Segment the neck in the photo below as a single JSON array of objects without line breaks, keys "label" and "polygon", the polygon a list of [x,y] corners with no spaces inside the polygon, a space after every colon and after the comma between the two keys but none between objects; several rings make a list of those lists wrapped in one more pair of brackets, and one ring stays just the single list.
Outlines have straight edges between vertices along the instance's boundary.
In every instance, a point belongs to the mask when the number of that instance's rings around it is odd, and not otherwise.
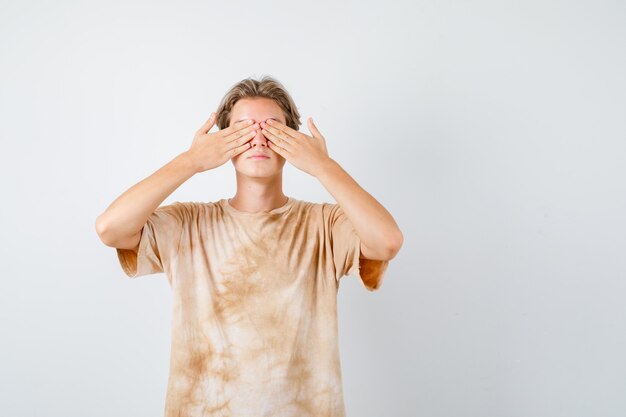
[{"label": "neck", "polygon": [[252,213],[256,213],[267,212],[286,204],[289,198],[282,192],[282,174],[272,178],[252,178],[237,174],[237,191],[234,197],[228,200],[231,206],[240,211]]}]

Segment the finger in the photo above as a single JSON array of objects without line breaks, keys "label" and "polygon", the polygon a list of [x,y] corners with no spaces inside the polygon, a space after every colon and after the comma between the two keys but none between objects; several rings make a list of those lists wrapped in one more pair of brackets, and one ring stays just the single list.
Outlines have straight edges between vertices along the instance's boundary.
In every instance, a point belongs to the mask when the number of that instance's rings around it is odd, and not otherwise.
[{"label": "finger", "polygon": [[277,136],[273,133],[263,128],[262,132],[267,139],[277,145],[286,150],[291,150],[291,144],[289,141],[285,140],[282,138]]},{"label": "finger", "polygon": [[312,118],[310,116],[308,119],[308,126],[310,131],[313,135],[315,137],[323,140],[324,139],[323,137],[315,125]]},{"label": "finger", "polygon": [[[265,129],[261,131],[263,132],[267,132],[275,137],[275,138],[283,140],[284,142],[291,143],[291,141],[296,139],[292,137],[287,133],[269,125],[265,124]],[[281,146],[283,146],[282,143]]]},{"label": "finger", "polygon": [[251,120],[242,120],[228,127],[221,130],[223,136],[227,136],[231,134],[249,126],[253,125],[255,123]]},{"label": "finger", "polygon": [[268,119],[266,123],[266,125],[267,125],[285,133],[287,135],[294,138],[298,138],[303,133],[298,131],[297,131],[290,127],[274,119]]},{"label": "finger", "polygon": [[288,159],[287,154],[288,154],[286,150],[283,148],[270,141],[268,141],[268,144],[271,150],[272,150],[281,156],[286,159]]},{"label": "finger", "polygon": [[324,138],[315,125],[311,116],[308,119],[308,124],[309,130],[315,138],[319,139],[321,143],[323,149],[326,154],[328,154],[327,146]]},{"label": "finger", "polygon": [[231,156],[230,155],[231,158],[247,150],[251,147],[251,143],[249,142],[248,142],[236,147],[230,150]]},{"label": "finger", "polygon": [[258,127],[255,123],[255,125],[249,126],[245,128],[232,133],[224,138],[227,142],[237,141],[241,139],[249,140],[255,136],[256,136]]},{"label": "finger", "polygon": [[207,120],[200,128],[196,133],[204,133],[202,134],[208,133],[213,126],[215,122],[216,118],[216,116],[215,112],[212,112]]}]

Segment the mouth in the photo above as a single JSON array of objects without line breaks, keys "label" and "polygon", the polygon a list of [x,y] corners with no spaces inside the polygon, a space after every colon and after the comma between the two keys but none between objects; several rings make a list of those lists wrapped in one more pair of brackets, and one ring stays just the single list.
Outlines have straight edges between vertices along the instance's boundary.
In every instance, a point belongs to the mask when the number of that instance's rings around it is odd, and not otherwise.
[{"label": "mouth", "polygon": [[269,156],[263,155],[253,155],[249,157],[247,158],[249,159],[269,159]]}]

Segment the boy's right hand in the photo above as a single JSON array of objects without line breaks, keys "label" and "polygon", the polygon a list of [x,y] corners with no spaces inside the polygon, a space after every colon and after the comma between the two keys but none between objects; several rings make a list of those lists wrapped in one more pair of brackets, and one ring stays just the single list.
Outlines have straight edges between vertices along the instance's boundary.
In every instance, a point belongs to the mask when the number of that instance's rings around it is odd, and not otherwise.
[{"label": "boy's right hand", "polygon": [[203,172],[220,166],[235,156],[245,151],[251,147],[249,141],[253,139],[259,127],[257,123],[251,124],[251,120],[244,120],[234,124],[224,129],[212,133],[208,133],[214,125],[217,118],[214,111],[209,118],[201,128],[196,132],[190,148],[186,153],[192,161],[197,173]]}]

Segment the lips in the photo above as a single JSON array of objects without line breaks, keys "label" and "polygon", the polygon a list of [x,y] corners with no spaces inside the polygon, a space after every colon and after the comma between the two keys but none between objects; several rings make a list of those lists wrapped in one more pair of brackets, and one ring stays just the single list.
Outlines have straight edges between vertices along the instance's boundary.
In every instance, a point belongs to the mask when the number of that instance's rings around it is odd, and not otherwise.
[{"label": "lips", "polygon": [[250,156],[249,155],[248,159],[253,158],[261,158],[268,159],[269,157],[269,155],[263,154],[254,154]]}]

